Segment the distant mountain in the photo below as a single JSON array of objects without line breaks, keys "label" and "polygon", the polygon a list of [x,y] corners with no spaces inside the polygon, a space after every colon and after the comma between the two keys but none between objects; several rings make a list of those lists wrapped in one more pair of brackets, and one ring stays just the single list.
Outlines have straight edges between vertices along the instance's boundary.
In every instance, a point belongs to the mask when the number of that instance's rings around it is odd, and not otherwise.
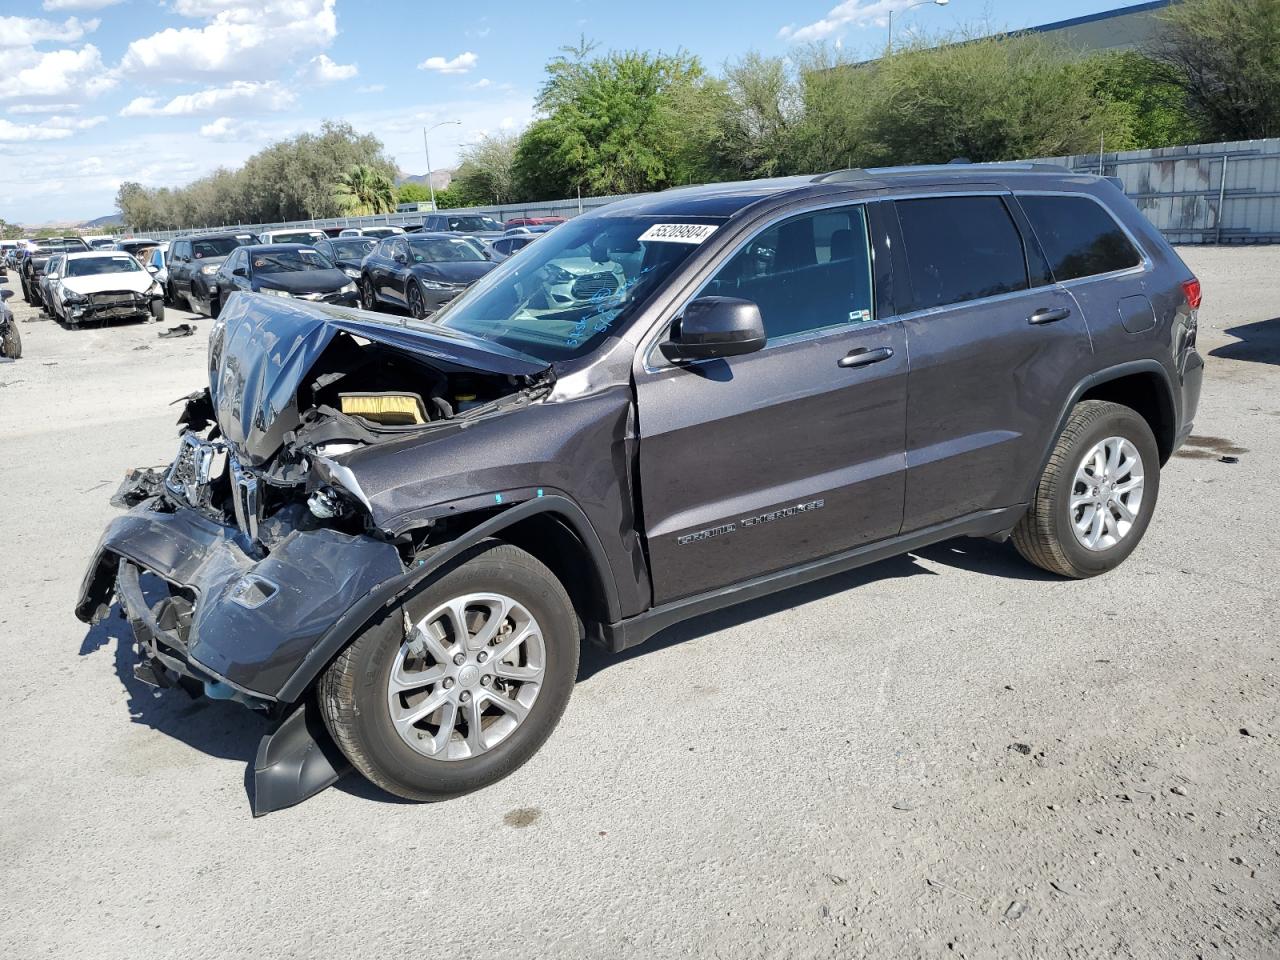
[{"label": "distant mountain", "polygon": [[81,224],[86,227],[92,227],[123,226],[121,214],[117,213],[86,221]]},{"label": "distant mountain", "polygon": [[[432,186],[437,190],[444,190],[448,188],[456,170],[447,168],[432,171],[431,176]],[[424,175],[401,175],[396,182],[396,187],[409,182],[426,186],[428,176]]]}]

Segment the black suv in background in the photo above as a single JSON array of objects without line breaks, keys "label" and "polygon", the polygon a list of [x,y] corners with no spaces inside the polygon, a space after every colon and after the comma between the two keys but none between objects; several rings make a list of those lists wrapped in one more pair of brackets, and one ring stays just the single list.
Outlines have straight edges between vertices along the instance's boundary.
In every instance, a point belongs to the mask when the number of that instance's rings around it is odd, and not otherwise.
[{"label": "black suv in background", "polygon": [[1196,347],[1200,284],[1160,235],[1110,182],[1055,167],[1030,164],[870,170],[681,189],[620,201],[559,226],[423,322],[245,294],[230,297],[210,338],[210,387],[188,401],[177,459],[162,473],[138,472],[117,497],[136,506],[108,526],[84,580],[76,614],[93,622],[119,597],[140,649],[139,678],[240,701],[279,721],[257,752],[255,809],[260,812],[301,799],[338,777],[344,757],[373,782],[405,798],[439,800],[482,787],[516,770],[548,737],[570,698],[583,639],[619,652],[686,618],[960,535],[1009,539],[1026,560],[1061,577],[1090,578],[1118,566],[1139,544],[1155,512],[1162,468],[1192,428],[1204,366]]},{"label": "black suv in background", "polygon": [[24,299],[30,306],[45,306],[41,291],[41,281],[50,258],[59,254],[87,252],[91,249],[83,239],[72,237],[70,238],[42,238],[35,241],[25,249],[19,262],[20,283]]},{"label": "black suv in background", "polygon": [[486,215],[476,214],[433,213],[425,216],[420,229],[424,232],[453,232],[470,234],[485,238],[492,238],[500,236],[504,233],[504,226],[493,218]]},{"label": "black suv in background", "polygon": [[174,306],[185,300],[192,312],[212,315],[211,302],[216,300],[218,292],[214,278],[219,267],[231,252],[237,248],[254,242],[252,235],[245,233],[223,233],[184,237],[173,240],[170,245],[166,299]]}]

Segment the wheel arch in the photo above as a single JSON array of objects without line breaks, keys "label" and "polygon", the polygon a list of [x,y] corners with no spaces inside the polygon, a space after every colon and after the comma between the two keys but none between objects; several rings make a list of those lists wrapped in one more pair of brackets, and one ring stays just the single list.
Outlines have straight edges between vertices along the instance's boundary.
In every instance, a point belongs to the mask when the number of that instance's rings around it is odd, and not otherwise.
[{"label": "wheel arch", "polygon": [[515,504],[497,513],[476,514],[478,522],[422,557],[402,575],[388,580],[348,610],[319,639],[276,695],[281,702],[293,702],[303,697],[328,664],[368,626],[391,609],[425,589],[467,551],[485,540],[500,540],[525,549],[550,568],[564,586],[590,638],[598,637],[602,624],[622,619],[617,590],[603,545],[580,507],[566,496],[550,495]]},{"label": "wheel arch", "polygon": [[1130,407],[1147,421],[1156,439],[1162,466],[1172,457],[1177,441],[1177,409],[1175,404],[1173,387],[1168,370],[1156,360],[1139,360],[1121,364],[1098,371],[1081,380],[1074,388],[1063,406],[1054,429],[1048,437],[1036,472],[1029,482],[1025,499],[1028,504],[1033,496],[1056,443],[1076,405],[1085,400],[1106,400]]}]

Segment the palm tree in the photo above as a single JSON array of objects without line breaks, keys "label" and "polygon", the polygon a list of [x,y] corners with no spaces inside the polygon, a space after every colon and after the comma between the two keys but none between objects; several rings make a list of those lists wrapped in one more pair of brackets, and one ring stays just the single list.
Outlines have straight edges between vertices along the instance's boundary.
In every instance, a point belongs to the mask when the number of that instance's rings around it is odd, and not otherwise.
[{"label": "palm tree", "polygon": [[357,216],[390,212],[395,208],[395,194],[393,182],[388,176],[366,165],[360,164],[354,166],[335,184],[334,193],[335,200],[345,213]]}]

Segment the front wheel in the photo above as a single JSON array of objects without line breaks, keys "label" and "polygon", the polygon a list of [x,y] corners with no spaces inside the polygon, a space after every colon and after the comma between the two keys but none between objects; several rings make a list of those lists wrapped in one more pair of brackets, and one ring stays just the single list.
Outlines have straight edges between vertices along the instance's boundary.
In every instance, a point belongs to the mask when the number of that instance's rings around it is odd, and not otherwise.
[{"label": "front wheel", "polygon": [[409,286],[407,299],[410,313],[416,319],[425,319],[428,313],[425,302],[425,297],[419,285],[414,281],[410,281]]},{"label": "front wheel", "polygon": [[1159,492],[1160,460],[1156,440],[1146,420],[1131,408],[1111,402],[1086,401],[1076,405],[1049,458],[1028,511],[1013,532],[1013,544],[1026,560],[1050,572],[1077,579],[1095,576],[1115,568],[1138,546],[1150,522]]},{"label": "front wheel", "polygon": [[326,726],[346,756],[371,782],[403,798],[428,801],[447,799],[482,788],[512,773],[532,756],[554,729],[569,699],[576,676],[580,642],[577,617],[562,584],[539,560],[514,546],[487,541],[465,554],[460,562],[423,591],[364,632],[343,651],[320,679],[319,698]]},{"label": "front wheel", "polygon": [[376,295],[371,280],[366,277],[359,284],[361,308],[367,311],[374,312],[378,308]]}]

